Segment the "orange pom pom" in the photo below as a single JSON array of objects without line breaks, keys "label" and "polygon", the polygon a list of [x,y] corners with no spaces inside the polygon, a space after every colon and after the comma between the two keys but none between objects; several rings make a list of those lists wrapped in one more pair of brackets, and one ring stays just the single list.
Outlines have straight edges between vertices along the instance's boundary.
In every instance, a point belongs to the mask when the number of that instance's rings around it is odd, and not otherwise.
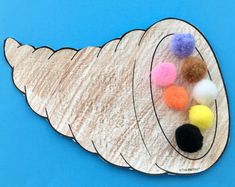
[{"label": "orange pom pom", "polygon": [[173,109],[178,110],[185,110],[187,107],[189,103],[189,98],[188,93],[184,87],[172,85],[172,86],[167,87],[164,91],[164,99],[167,106]]}]

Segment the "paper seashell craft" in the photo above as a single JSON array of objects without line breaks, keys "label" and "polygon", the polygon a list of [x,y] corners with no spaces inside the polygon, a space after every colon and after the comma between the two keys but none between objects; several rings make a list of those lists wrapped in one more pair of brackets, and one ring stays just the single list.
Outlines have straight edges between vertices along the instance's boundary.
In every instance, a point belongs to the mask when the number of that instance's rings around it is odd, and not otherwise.
[{"label": "paper seashell craft", "polygon": [[225,149],[229,136],[229,110],[227,96],[225,87],[217,59],[210,45],[204,36],[196,27],[182,20],[171,18],[167,18],[156,23],[146,30],[133,30],[116,39],[112,40],[100,47],[89,47],[81,49],[63,48],[55,51],[47,47],[36,48],[29,45],[23,45],[11,38],[6,39],[4,46],[5,56],[12,69],[14,83],[19,90],[24,93],[28,104],[37,114],[48,119],[49,124],[58,132],[64,136],[72,138],[87,151],[95,153],[108,162],[118,166],[129,167],[141,172],[149,174],[161,174],[165,173],[182,174],[195,174],[206,170],[216,163]]}]

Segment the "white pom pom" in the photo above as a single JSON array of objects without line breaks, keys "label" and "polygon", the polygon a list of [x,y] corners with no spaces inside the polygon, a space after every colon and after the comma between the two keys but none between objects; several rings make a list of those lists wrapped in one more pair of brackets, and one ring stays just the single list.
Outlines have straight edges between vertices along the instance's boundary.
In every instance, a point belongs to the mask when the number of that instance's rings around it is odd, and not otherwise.
[{"label": "white pom pom", "polygon": [[218,92],[217,86],[210,80],[209,80],[204,79],[200,81],[194,86],[192,94],[193,94],[193,97],[199,104],[208,105],[210,104],[217,98]]}]

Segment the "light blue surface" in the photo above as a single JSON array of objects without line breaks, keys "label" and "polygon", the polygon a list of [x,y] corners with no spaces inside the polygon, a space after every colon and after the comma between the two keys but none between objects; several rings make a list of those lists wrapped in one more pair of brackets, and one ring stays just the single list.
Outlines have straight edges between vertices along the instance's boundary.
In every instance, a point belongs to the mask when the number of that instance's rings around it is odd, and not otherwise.
[{"label": "light blue surface", "polygon": [[54,132],[44,119],[32,112],[21,93],[14,87],[11,77],[11,69],[5,61],[2,48],[0,50],[0,169],[0,187],[8,187],[75,186],[173,186],[188,186],[192,187],[215,186],[235,186],[235,145],[233,138],[235,133],[233,115],[235,107],[235,83],[234,73],[235,69],[235,36],[235,5],[233,0],[222,1],[218,0],[193,1],[153,0],[138,0],[134,1],[122,0],[105,0],[101,1],[89,0],[60,0],[56,1],[44,0],[37,1],[13,0],[0,0],[0,45],[2,46],[5,38],[11,36],[23,43],[27,43],[37,46],[47,45],[55,49],[67,46],[79,48],[91,45],[100,45],[121,35],[131,29],[137,28],[144,29],[160,19],[167,17],[175,17],[187,20],[199,28],[209,40],[219,60],[227,88],[230,102],[231,114],[231,136],[230,143],[222,158],[209,170],[201,174],[193,176],[148,176],[127,169],[115,167],[105,163],[98,157],[85,151],[70,140],[63,137]]}]

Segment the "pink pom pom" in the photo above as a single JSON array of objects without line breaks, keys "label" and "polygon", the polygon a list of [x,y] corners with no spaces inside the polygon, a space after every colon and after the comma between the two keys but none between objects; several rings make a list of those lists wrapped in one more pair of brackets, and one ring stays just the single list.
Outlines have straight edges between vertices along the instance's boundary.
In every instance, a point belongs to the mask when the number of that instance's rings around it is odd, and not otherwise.
[{"label": "pink pom pom", "polygon": [[176,67],[173,63],[159,63],[161,64],[157,64],[152,70],[151,75],[152,83],[157,86],[160,86],[165,87],[170,85],[175,82],[177,72]]}]

